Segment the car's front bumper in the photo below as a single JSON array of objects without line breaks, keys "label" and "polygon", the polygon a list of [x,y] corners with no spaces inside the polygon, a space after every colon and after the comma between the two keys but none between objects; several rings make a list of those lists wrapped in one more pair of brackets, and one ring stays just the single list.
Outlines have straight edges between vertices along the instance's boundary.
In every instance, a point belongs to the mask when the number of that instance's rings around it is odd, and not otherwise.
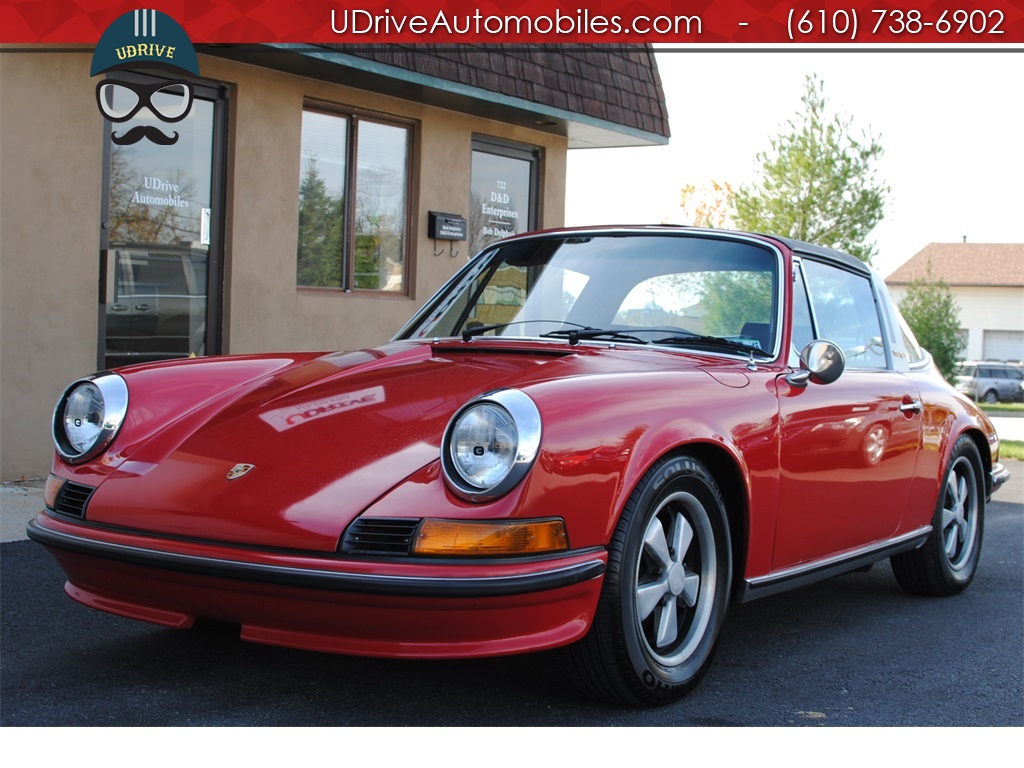
[{"label": "car's front bumper", "polygon": [[81,603],[111,613],[183,629],[204,618],[239,624],[243,639],[312,650],[390,657],[475,657],[539,650],[572,643],[586,633],[596,606],[606,562],[604,550],[579,551],[553,558],[475,562],[430,561],[398,562],[243,549],[202,542],[187,542],[79,524],[44,514],[28,524],[28,536],[50,549],[68,576],[66,592]]}]

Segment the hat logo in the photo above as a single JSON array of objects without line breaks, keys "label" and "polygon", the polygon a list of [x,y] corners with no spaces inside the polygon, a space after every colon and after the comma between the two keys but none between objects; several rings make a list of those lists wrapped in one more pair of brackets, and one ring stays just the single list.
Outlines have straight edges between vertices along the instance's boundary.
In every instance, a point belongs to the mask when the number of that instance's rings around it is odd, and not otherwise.
[{"label": "hat logo", "polygon": [[[98,83],[96,91],[98,107],[104,118],[112,123],[126,122],[143,110],[160,122],[171,123],[183,120],[190,112],[194,98],[192,85],[181,75],[199,75],[198,62],[194,48],[183,28],[171,17],[156,10],[143,9],[129,12],[116,19],[101,36],[93,56],[90,72],[93,76],[129,68],[142,69],[155,68],[168,74],[175,79],[152,86],[125,79],[107,79]],[[175,131],[168,133],[156,125],[148,122],[134,125],[123,133],[111,132],[111,140],[118,145],[133,144],[146,138],[154,143],[166,145],[175,143],[180,135]]]}]

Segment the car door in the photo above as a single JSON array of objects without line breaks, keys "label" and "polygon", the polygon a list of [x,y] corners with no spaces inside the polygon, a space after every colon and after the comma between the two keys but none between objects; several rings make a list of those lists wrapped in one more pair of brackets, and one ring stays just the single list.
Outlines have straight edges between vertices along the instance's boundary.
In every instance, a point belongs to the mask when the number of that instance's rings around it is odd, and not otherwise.
[{"label": "car door", "polygon": [[994,371],[996,384],[999,392],[999,401],[1012,401],[1016,399],[1016,391],[1020,388],[1019,380],[1015,375],[1015,371],[1009,368],[995,368]]},{"label": "car door", "polygon": [[794,343],[803,344],[807,336],[832,341],[844,351],[847,368],[835,383],[792,386],[782,377],[778,380],[780,400],[780,495],[772,570],[781,570],[864,547],[896,535],[907,505],[921,434],[920,399],[911,378],[894,369],[877,298],[869,276],[831,263],[804,259],[794,275]]}]

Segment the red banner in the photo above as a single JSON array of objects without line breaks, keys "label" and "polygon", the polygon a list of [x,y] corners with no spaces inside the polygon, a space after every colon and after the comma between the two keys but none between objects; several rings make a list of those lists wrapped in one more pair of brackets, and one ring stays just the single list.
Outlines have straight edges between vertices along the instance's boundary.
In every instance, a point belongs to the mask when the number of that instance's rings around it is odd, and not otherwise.
[{"label": "red banner", "polygon": [[144,7],[161,11],[179,22],[193,43],[435,43],[647,43],[715,46],[745,44],[782,46],[843,45],[899,45],[986,46],[1024,43],[1024,0],[989,0],[965,2],[907,2],[903,0],[788,0],[666,0],[658,3],[639,0],[531,0],[500,2],[479,0],[142,0],[135,2],[107,0],[0,0],[0,43],[96,43],[105,29],[121,15]]}]

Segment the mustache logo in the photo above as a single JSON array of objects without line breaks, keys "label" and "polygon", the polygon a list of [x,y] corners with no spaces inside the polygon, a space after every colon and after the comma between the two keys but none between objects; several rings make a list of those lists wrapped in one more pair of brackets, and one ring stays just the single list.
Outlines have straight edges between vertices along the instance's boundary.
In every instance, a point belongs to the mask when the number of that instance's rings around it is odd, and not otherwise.
[{"label": "mustache logo", "polygon": [[136,143],[144,138],[156,144],[163,145],[171,145],[177,142],[179,136],[178,132],[173,132],[173,136],[169,136],[154,126],[146,125],[134,126],[124,134],[119,136],[115,133],[111,133],[111,139],[114,144],[121,145],[128,145]]}]

